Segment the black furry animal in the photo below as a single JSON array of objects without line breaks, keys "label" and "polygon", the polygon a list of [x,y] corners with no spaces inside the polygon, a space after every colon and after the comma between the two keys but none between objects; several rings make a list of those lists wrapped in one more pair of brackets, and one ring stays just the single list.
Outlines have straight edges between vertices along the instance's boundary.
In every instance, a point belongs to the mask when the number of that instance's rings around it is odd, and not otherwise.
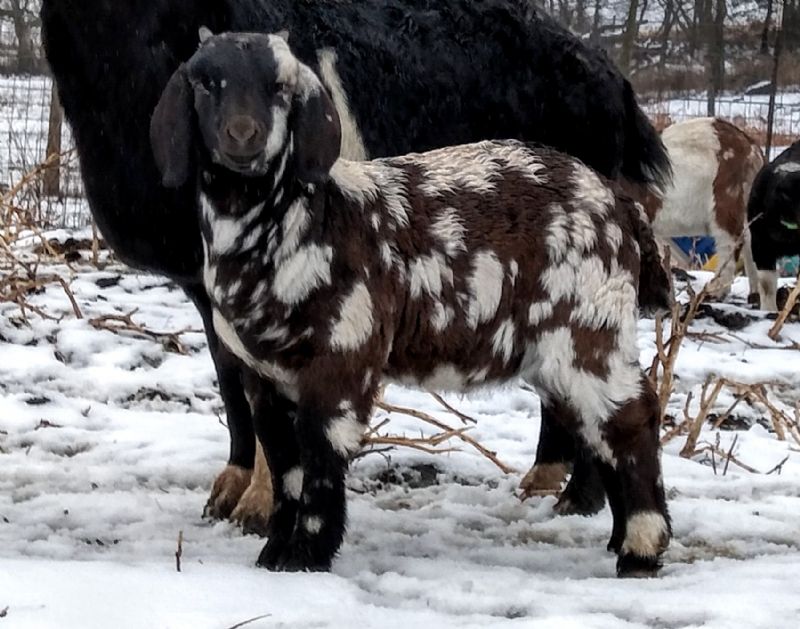
[{"label": "black furry animal", "polygon": [[[378,157],[491,138],[514,138],[544,142],[576,156],[610,178],[624,177],[643,184],[661,180],[669,176],[669,163],[658,136],[637,105],[630,85],[603,53],[591,49],[550,18],[537,12],[528,0],[174,0],[43,0],[42,17],[45,48],[78,149],[87,196],[100,230],[120,258],[134,266],[170,276],[180,283],[201,312],[217,372],[231,435],[229,465],[216,482],[207,509],[212,516],[228,517],[248,485],[255,447],[250,408],[243,390],[240,363],[218,343],[211,321],[211,306],[201,279],[202,252],[197,212],[197,181],[190,180],[176,190],[163,187],[147,142],[150,116],[169,77],[196,50],[198,29],[205,24],[214,31],[241,30],[273,32],[288,28],[295,53],[318,73],[333,99],[343,124],[343,147],[346,157]],[[274,390],[258,393],[272,400],[278,413],[283,401]]]},{"label": "black furry animal", "polygon": [[754,181],[748,203],[748,219],[750,223],[753,257],[759,276],[759,296],[762,309],[776,311],[777,276],[776,265],[779,257],[800,255],[800,141],[797,141],[760,170]]},{"label": "black furry animal", "polygon": [[153,115],[151,137],[157,162],[169,186],[181,186],[195,161],[200,175],[205,287],[212,301],[214,328],[230,351],[284,395],[295,408],[289,417],[263,416],[258,408],[256,428],[274,479],[276,506],[259,564],[274,570],[328,570],[343,540],[346,518],[345,477],[349,458],[359,451],[378,387],[385,378],[428,388],[462,392],[524,378],[549,401],[566,430],[578,437],[595,458],[612,505],[614,523],[610,546],[617,552],[619,576],[655,575],[671,534],[659,462],[659,409],[654,387],[639,367],[636,329],[640,272],[661,279],[662,291],[655,305],[667,310],[671,300],[660,258],[639,254],[651,250],[654,237],[645,216],[628,197],[576,159],[545,147],[513,140],[487,141],[368,161],[339,160],[341,125],[334,104],[314,72],[295,58],[283,36],[247,33],[212,34],[204,29],[200,49],[173,74]]}]

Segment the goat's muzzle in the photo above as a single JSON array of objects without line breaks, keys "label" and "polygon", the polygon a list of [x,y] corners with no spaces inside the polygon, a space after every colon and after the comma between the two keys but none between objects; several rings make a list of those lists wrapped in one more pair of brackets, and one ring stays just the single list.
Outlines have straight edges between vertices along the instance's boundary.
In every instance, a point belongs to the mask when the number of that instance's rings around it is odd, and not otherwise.
[{"label": "goat's muzzle", "polygon": [[248,115],[233,115],[225,122],[221,130],[219,139],[220,147],[220,152],[229,168],[243,172],[259,168],[264,155],[264,151],[266,144],[266,134],[265,125]]}]

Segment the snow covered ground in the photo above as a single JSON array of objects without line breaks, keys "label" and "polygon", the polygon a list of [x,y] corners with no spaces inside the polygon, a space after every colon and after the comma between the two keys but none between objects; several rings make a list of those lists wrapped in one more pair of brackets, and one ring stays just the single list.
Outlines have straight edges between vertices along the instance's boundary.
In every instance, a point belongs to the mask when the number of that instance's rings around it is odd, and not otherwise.
[{"label": "snow covered ground", "polygon": [[[116,263],[100,271],[84,263],[47,265],[40,273],[55,272],[68,279],[83,318],[76,318],[62,288],[54,284],[30,301],[61,321],[47,320],[29,312],[27,325],[15,305],[0,304],[0,628],[226,628],[260,616],[246,627],[650,627],[793,627],[800,618],[800,446],[775,438],[764,406],[741,403],[721,430],[704,429],[700,439],[728,452],[734,442],[734,457],[761,473],[750,473],[707,452],[690,461],[677,455],[686,438],[681,436],[665,445],[664,465],[675,535],[660,580],[624,581],[614,578],[614,558],[604,550],[612,526],[608,509],[592,518],[554,516],[554,496],[518,501],[516,485],[533,460],[539,421],[538,400],[518,386],[466,398],[447,397],[458,409],[480,420],[470,433],[520,473],[503,474],[490,461],[460,443],[457,452],[436,455],[402,449],[369,454],[354,463],[349,481],[350,526],[332,574],[273,574],[253,567],[263,541],[225,523],[204,521],[200,515],[213,478],[226,461],[228,438],[198,316],[179,290],[164,279],[136,274]],[[688,392],[694,392],[689,414],[696,415],[701,386],[710,374],[745,382],[769,381],[770,401],[791,415],[800,395],[799,351],[785,348],[800,340],[800,324],[788,324],[777,344],[765,335],[771,323],[743,307],[745,283],[739,279],[730,302],[716,312],[754,315],[755,319],[735,333],[706,316],[692,325],[692,332],[709,334],[687,338],[677,365],[677,387],[669,412],[680,420]],[[131,319],[153,331],[180,332],[181,346],[128,333],[118,334],[91,326],[92,318],[134,312]],[[455,427],[460,422],[425,393],[390,386],[386,400],[432,413]],[[393,416],[383,432],[417,434],[428,429],[410,416]],[[649,366],[654,350],[654,321],[640,323],[641,364]],[[721,414],[733,403],[733,388],[724,388],[713,409]],[[174,558],[179,531],[183,532],[182,572],[177,573]],[[786,459],[779,471],[764,474]]]}]

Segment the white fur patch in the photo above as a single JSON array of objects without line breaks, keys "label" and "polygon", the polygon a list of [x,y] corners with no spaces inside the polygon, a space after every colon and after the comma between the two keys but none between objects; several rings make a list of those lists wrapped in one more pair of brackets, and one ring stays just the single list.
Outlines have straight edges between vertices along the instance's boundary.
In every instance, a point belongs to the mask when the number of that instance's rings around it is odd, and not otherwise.
[{"label": "white fur patch", "polygon": [[357,282],[350,293],[343,300],[340,308],[338,318],[333,324],[331,330],[330,345],[337,350],[354,350],[361,346],[370,336],[373,330],[373,308],[372,299],[366,286],[363,282]]},{"label": "white fur patch", "polygon": [[229,350],[246,364],[266,378],[275,382],[281,391],[294,402],[297,398],[296,389],[297,382],[295,373],[272,362],[258,360],[246,349],[236,331],[216,308],[213,312],[213,322],[214,328],[219,338]]},{"label": "white fur patch", "polygon": [[431,318],[431,323],[435,331],[440,332],[444,331],[451,323],[455,315],[455,313],[452,307],[441,302],[437,301],[433,306],[434,309]]},{"label": "white fur patch", "polygon": [[274,254],[277,263],[288,257],[296,251],[302,238],[306,235],[310,221],[310,217],[304,196],[298,197],[295,201],[291,203],[285,214],[281,224],[282,234],[282,239]]},{"label": "white fur patch", "polygon": [[508,318],[502,322],[494,334],[492,340],[492,345],[494,354],[503,358],[504,363],[508,362],[513,352],[515,344],[515,325],[512,319]]},{"label": "white fur patch", "polygon": [[340,118],[341,134],[341,148],[340,153],[343,158],[356,161],[364,161],[368,158],[363,139],[354,116],[350,109],[347,95],[342,85],[339,74],[336,68],[337,58],[335,50],[327,48],[318,51],[319,73],[323,84],[327,87],[336,110]]},{"label": "white fur patch", "polygon": [[532,303],[529,308],[529,324],[533,326],[537,326],[547,319],[552,316],[554,308],[553,303],[549,302],[541,301]]},{"label": "white fur patch", "polygon": [[492,251],[482,251],[475,254],[472,263],[472,272],[467,279],[467,284],[469,291],[469,300],[467,306],[467,324],[472,329],[477,328],[478,324],[487,322],[494,318],[501,301],[504,276],[503,266]]},{"label": "white fur patch", "polygon": [[779,165],[775,168],[775,172],[781,174],[786,174],[800,172],[800,163],[793,161],[789,161],[783,163]]},{"label": "white fur patch", "polygon": [[767,311],[777,311],[777,284],[778,276],[777,271],[766,271],[758,270],[758,286],[761,305],[761,309]]},{"label": "white fur patch", "polygon": [[321,286],[331,284],[331,264],[333,256],[333,248],[327,245],[310,244],[301,247],[282,261],[277,267],[272,288],[273,295],[284,304],[291,306],[297,305],[304,300],[316,289]]},{"label": "white fur patch", "polygon": [[453,285],[453,274],[444,257],[441,253],[435,253],[431,255],[420,256],[409,263],[408,271],[409,293],[412,298],[419,298],[423,292],[435,297],[441,295],[444,284]]},{"label": "white fur patch", "polygon": [[422,384],[424,388],[436,391],[451,391],[458,392],[466,389],[467,381],[467,376],[451,364],[443,364],[435,368],[431,375],[425,378]]},{"label": "white fur patch", "polygon": [[659,513],[652,511],[645,511],[632,514],[627,520],[625,538],[621,550],[622,554],[632,554],[638,557],[657,557],[664,549],[664,545],[668,536],[668,526],[664,517]]},{"label": "white fur patch", "polygon": [[605,225],[604,229],[606,241],[614,254],[617,254],[622,244],[623,236],[621,228],[615,223],[609,221]]},{"label": "white fur patch", "polygon": [[572,181],[574,188],[574,197],[573,202],[577,209],[601,216],[605,216],[610,206],[614,205],[614,196],[610,188],[600,178],[598,174],[583,164],[576,161],[573,165],[573,172]]},{"label": "white fur patch", "polygon": [[634,319],[628,326],[633,328],[618,333],[620,350],[614,352],[607,358],[608,376],[602,379],[575,366],[576,350],[590,351],[590,348],[576,348],[571,330],[563,327],[541,333],[538,341],[527,349],[523,362],[522,373],[523,378],[538,388],[546,395],[550,393],[570,402],[582,422],[580,429],[585,440],[605,461],[612,462],[615,458],[602,432],[605,423],[621,404],[637,397],[641,391],[641,374],[637,363],[631,363],[632,353],[635,359],[639,357],[636,345],[636,323]]},{"label": "white fur patch", "polygon": [[292,85],[296,83],[300,64],[289,48],[288,44],[283,38],[278,35],[269,35],[269,40],[273,55],[277,63],[277,82]]},{"label": "white fur patch", "polygon": [[570,224],[569,217],[561,204],[551,204],[548,208],[550,215],[550,220],[546,228],[545,244],[548,252],[549,259],[554,262],[561,262],[569,249],[570,239],[569,228]]},{"label": "white fur patch", "polygon": [[364,425],[358,421],[358,418],[353,410],[348,410],[338,417],[333,418],[325,428],[326,435],[333,449],[339,454],[344,457],[348,457],[357,452],[360,448],[361,441],[364,431]]},{"label": "white fur patch", "polygon": [[299,465],[292,468],[283,475],[283,488],[285,495],[294,500],[299,500],[302,494],[304,475],[304,469]]},{"label": "white fur patch", "polygon": [[271,109],[272,123],[265,147],[263,152],[266,160],[269,161],[275,158],[281,150],[286,142],[288,131],[288,114],[285,106],[274,105]]},{"label": "white fur patch", "polygon": [[303,519],[303,525],[306,531],[311,534],[314,535],[318,534],[321,530],[324,522],[321,517],[317,516],[305,516]]},{"label": "white fur patch", "polygon": [[466,251],[465,239],[466,229],[457,211],[451,207],[446,207],[433,220],[431,226],[431,234],[442,246],[446,255],[453,258],[457,253]]}]

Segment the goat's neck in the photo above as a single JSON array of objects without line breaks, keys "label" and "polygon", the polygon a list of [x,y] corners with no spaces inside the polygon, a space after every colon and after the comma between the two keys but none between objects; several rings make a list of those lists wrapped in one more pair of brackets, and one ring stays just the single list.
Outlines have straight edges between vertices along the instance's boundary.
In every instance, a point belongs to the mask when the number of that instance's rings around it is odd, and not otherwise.
[{"label": "goat's neck", "polygon": [[276,187],[270,178],[246,178],[238,176],[235,181],[203,177],[201,226],[204,243],[205,262],[204,281],[215,305],[223,311],[227,310],[226,306],[245,298],[268,298],[258,286],[268,286],[278,267],[314,238],[318,231],[315,227],[322,213],[317,211],[324,206],[324,187],[302,186],[291,173]]}]

